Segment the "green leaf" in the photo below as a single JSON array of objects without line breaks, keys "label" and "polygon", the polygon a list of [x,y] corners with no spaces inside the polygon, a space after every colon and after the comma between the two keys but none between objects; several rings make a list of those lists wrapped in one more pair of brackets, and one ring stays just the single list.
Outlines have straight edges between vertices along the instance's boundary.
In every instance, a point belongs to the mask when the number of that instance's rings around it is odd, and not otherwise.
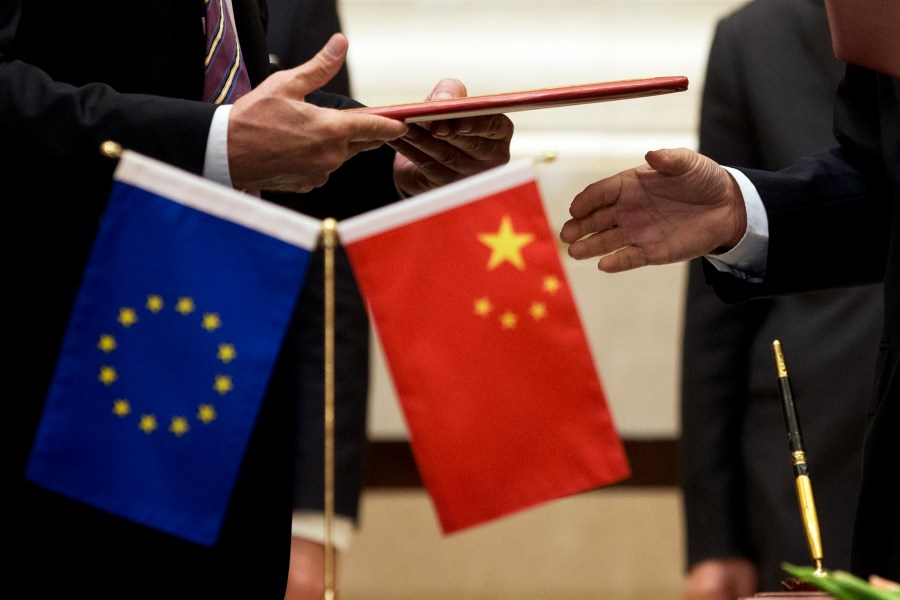
[{"label": "green leaf", "polygon": [[857,600],[855,596],[848,595],[833,579],[829,571],[825,571],[825,575],[817,575],[815,567],[803,567],[784,562],[781,567],[790,574],[797,578],[807,582],[821,590],[831,594],[840,600]]},{"label": "green leaf", "polygon": [[867,582],[849,573],[841,571],[825,571],[824,575],[816,573],[815,568],[798,566],[786,562],[782,564],[782,568],[790,574],[834,596],[839,600],[900,600],[900,593],[891,591],[875,589]]},{"label": "green leaf", "polygon": [[877,600],[900,600],[900,592],[875,589],[866,581],[850,573],[843,571],[833,571],[832,576],[844,589],[853,590],[860,594],[859,598],[869,598]]}]

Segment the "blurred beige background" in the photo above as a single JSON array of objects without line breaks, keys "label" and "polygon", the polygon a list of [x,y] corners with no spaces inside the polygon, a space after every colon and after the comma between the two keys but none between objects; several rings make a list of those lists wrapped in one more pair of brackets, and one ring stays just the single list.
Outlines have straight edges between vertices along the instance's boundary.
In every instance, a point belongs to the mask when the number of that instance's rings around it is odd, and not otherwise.
[{"label": "blurred beige background", "polygon": [[[451,75],[466,83],[470,95],[653,76],[686,75],[691,83],[687,92],[647,98],[509,114],[516,124],[513,158],[555,153],[557,160],[539,165],[539,181],[552,227],[558,229],[566,218],[570,199],[590,182],[642,163],[644,151],[661,147],[696,146],[697,117],[708,48],[716,19],[741,2],[721,0],[338,0],[342,21],[350,42],[349,64],[355,97],[369,106],[422,100],[440,78]],[[632,487],[625,485],[564,499],[452,536],[442,537],[428,497],[421,488],[368,489],[363,498],[362,526],[349,552],[342,559],[338,580],[341,600],[416,599],[516,600],[611,598],[620,600],[679,599],[683,564],[680,495],[676,486]],[[678,440],[679,344],[684,276],[683,266],[654,267],[618,275],[600,274],[594,262],[579,263],[567,258],[560,248],[616,423],[623,438],[634,440]],[[407,432],[379,351],[374,354],[369,433],[374,441],[404,439]]]}]

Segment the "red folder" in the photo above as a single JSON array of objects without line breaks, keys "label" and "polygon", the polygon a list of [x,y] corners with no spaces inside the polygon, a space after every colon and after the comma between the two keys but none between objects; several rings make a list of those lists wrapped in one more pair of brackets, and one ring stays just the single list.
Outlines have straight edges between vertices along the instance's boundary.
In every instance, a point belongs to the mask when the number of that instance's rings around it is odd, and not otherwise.
[{"label": "red folder", "polygon": [[448,99],[430,100],[413,103],[349,109],[353,111],[384,116],[409,123],[450,119],[472,116],[592,103],[657,95],[688,90],[688,79],[684,75],[648,78],[595,83]]}]

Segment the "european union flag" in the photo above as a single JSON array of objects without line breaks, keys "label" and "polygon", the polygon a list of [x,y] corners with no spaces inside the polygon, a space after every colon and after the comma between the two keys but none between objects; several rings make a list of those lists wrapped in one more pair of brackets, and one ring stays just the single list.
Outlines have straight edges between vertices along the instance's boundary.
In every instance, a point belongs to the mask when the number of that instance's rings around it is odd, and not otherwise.
[{"label": "european union flag", "polygon": [[29,461],[27,477],[36,484],[120,516],[204,545],[216,541],[241,461],[320,229],[319,221],[226,188],[132,152],[125,152],[119,163],[109,201],[73,311]]}]

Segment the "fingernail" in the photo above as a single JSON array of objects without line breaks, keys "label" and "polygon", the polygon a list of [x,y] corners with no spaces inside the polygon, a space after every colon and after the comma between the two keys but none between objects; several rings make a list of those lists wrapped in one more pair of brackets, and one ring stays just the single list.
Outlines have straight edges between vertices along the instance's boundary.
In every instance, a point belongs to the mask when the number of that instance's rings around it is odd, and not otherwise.
[{"label": "fingernail", "polygon": [[438,121],[435,125],[432,130],[433,135],[442,137],[446,136],[450,134],[452,130],[450,123],[447,121]]},{"label": "fingernail", "polygon": [[421,127],[416,125],[408,128],[407,132],[405,136],[407,138],[410,140],[415,140],[419,138],[421,133]]},{"label": "fingernail", "polygon": [[339,38],[333,35],[326,44],[325,51],[330,55],[334,57],[339,57],[341,54],[341,43]]}]

